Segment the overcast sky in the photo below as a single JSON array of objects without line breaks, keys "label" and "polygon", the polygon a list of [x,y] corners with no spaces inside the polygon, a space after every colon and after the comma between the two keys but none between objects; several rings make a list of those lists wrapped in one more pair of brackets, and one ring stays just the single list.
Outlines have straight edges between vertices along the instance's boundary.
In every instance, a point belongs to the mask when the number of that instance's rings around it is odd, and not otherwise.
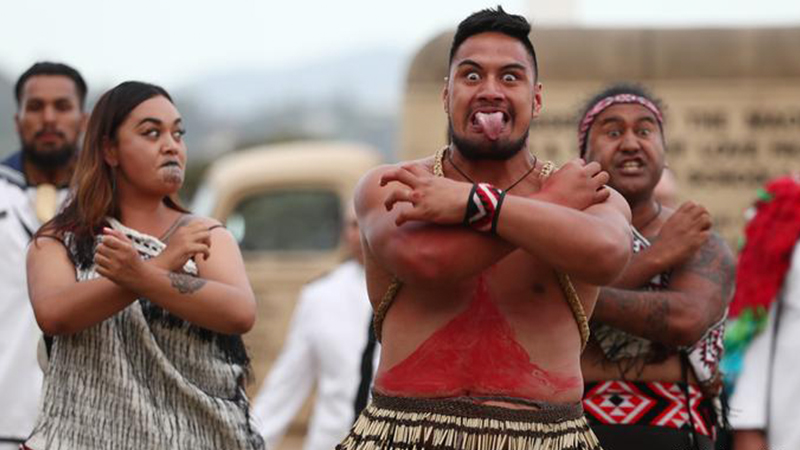
[{"label": "overcast sky", "polygon": [[[205,75],[244,68],[275,68],[298,65],[317,58],[367,49],[388,48],[411,53],[438,32],[451,28],[468,14],[499,1],[451,0],[402,0],[396,1],[366,0],[225,0],[212,2],[203,0],[4,0],[0,10],[0,70],[11,80],[37,59],[63,60],[80,69],[93,85],[107,85],[127,79],[153,81],[174,89]],[[537,22],[536,4],[543,5],[572,1],[572,21],[587,26],[800,26],[800,0],[679,0],[646,2],[641,0],[501,0],[506,10],[531,16]]]}]

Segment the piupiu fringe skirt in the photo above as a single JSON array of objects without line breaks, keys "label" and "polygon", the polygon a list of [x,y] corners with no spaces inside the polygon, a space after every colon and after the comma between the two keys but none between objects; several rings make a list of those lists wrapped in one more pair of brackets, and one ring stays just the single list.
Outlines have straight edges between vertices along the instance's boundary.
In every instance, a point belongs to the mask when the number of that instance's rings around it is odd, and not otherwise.
[{"label": "piupiu fringe skirt", "polygon": [[364,409],[352,428],[349,435],[337,446],[337,450],[519,450],[531,449],[540,450],[591,450],[600,449],[598,441],[585,420],[581,404],[537,404],[538,410],[514,409],[478,404],[465,399],[425,399],[402,397],[392,397],[375,394],[371,403]]}]

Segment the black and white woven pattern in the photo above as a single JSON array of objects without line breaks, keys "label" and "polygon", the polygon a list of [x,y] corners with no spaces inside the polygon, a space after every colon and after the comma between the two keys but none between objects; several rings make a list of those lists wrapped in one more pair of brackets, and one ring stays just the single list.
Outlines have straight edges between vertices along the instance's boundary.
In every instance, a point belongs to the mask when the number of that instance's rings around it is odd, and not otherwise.
[{"label": "black and white woven pattern", "polygon": [[[160,449],[264,449],[264,443],[251,425],[248,402],[244,390],[248,361],[240,336],[226,336],[192,325],[145,299],[139,299],[111,318],[79,333],[55,338],[46,375],[39,420],[27,445],[35,450]],[[125,232],[145,259],[156,256],[166,245],[151,236],[144,235],[115,222],[112,226]],[[77,270],[77,280],[88,280],[98,276],[91,266],[86,270]],[[196,274],[196,268],[191,260],[184,268],[185,273]]]}]

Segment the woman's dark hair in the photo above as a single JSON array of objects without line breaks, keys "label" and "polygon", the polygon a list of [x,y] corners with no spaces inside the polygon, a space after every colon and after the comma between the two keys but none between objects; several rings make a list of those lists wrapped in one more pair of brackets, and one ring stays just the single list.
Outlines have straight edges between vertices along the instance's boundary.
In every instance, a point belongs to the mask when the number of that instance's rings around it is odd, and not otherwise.
[{"label": "woman's dark hair", "polygon": [[[72,236],[68,245],[77,266],[84,268],[91,266],[96,236],[100,234],[108,216],[119,219],[119,202],[115,188],[114,169],[106,163],[104,155],[104,146],[117,140],[118,129],[134,109],[146,100],[160,96],[172,102],[170,95],[161,87],[151,84],[134,81],[128,81],[120,84],[103,94],[95,106],[90,116],[82,150],[79,154],[71,181],[70,192],[64,208],[38,231],[34,237],[49,236],[62,239],[68,234]],[[163,201],[169,207],[182,212],[188,212],[180,204],[176,196],[166,196]]]},{"label": "woman's dark hair", "polygon": [[449,63],[451,64],[458,49],[465,40],[474,35],[487,32],[496,32],[504,34],[519,40],[532,58],[534,81],[538,78],[538,64],[535,49],[529,38],[529,34],[531,30],[531,25],[524,17],[506,13],[499,4],[496,10],[489,8],[473,13],[461,22],[458,26],[451,45],[449,57]]}]

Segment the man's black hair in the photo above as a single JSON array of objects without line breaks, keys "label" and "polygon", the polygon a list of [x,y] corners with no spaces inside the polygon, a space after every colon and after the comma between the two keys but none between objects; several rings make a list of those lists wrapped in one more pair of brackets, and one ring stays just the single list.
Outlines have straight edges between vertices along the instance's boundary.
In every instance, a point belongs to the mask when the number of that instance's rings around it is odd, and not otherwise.
[{"label": "man's black hair", "polygon": [[[664,112],[664,107],[661,100],[653,95],[650,91],[641,84],[626,82],[619,82],[607,87],[589,99],[584,105],[578,118],[578,128],[585,116],[597,103],[606,98],[622,94],[630,94],[642,97],[653,103],[660,111]],[[586,147],[588,144],[588,137],[583,141],[583,146],[578,150],[581,156],[585,155]],[[662,128],[662,139],[665,139],[663,132],[663,124],[659,122],[659,127]]]},{"label": "man's black hair", "polygon": [[451,45],[449,57],[449,63],[451,64],[458,49],[465,40],[474,35],[487,32],[496,32],[504,34],[519,40],[527,50],[532,59],[534,74],[534,82],[538,77],[538,64],[535,49],[529,38],[531,27],[530,23],[523,16],[506,13],[499,4],[496,9],[488,8],[474,13],[462,21],[458,26]]},{"label": "man's black hair", "polygon": [[77,70],[65,64],[44,61],[36,63],[23,73],[18,79],[15,86],[15,93],[18,109],[21,105],[22,97],[24,86],[28,79],[34,76],[44,75],[51,76],[64,76],[69,78],[74,82],[80,105],[81,110],[84,109],[87,92],[88,91],[86,82]]}]

